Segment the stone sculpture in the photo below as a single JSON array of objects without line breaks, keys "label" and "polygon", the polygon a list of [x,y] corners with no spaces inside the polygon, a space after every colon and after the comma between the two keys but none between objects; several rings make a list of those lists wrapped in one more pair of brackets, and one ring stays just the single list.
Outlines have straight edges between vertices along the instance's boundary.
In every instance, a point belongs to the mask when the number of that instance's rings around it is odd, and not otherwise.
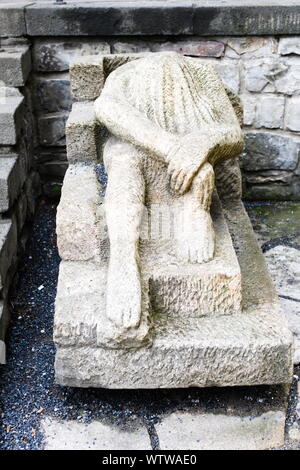
[{"label": "stone sculpture", "polygon": [[213,165],[237,155],[242,150],[243,138],[239,122],[221,81],[212,66],[200,64],[194,59],[173,53],[163,53],[146,57],[123,65],[115,70],[108,78],[100,96],[95,102],[96,117],[112,134],[104,148],[104,162],[108,177],[106,196],[106,216],[110,245],[106,300],[106,312],[109,319],[124,331],[140,326],[142,303],[138,245],[144,204],[170,204],[170,199],[179,201],[186,216],[182,231],[176,238],[177,257],[186,263],[202,263],[212,260],[214,251],[214,231],[210,214],[211,199],[214,187]]},{"label": "stone sculpture", "polygon": [[[238,97],[224,86],[215,70],[209,63],[171,53],[158,54],[93,56],[81,58],[70,67],[71,81],[75,102],[66,126],[67,152],[70,165],[66,174],[57,216],[58,247],[61,259],[55,314],[54,338],[57,349],[55,367],[57,380],[61,385],[118,388],[141,388],[290,383],[292,371],[292,336],[278,312],[278,300],[241,200],[241,176],[236,155],[242,151],[242,108]],[[103,187],[95,171],[103,160],[107,175],[107,188]]]}]

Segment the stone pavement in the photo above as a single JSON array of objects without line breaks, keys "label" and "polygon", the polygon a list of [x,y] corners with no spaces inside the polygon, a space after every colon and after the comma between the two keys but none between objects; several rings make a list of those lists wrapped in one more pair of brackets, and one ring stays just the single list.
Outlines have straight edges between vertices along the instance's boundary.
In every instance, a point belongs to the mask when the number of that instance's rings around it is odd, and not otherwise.
[{"label": "stone pavement", "polygon": [[267,203],[263,204],[255,203],[248,205],[248,210],[259,242],[265,255],[269,271],[274,282],[281,302],[282,310],[288,321],[290,328],[294,332],[295,350],[294,363],[299,365],[300,359],[300,205],[286,202],[281,203]]},{"label": "stone pavement", "polygon": [[[163,390],[131,390],[79,389],[55,385],[53,371],[54,349],[52,339],[53,306],[59,262],[56,249],[55,230],[55,205],[42,202],[39,207],[25,257],[19,271],[20,277],[19,285],[11,300],[12,321],[7,340],[7,364],[0,369],[1,388],[0,394],[2,426],[0,430],[0,449],[146,449],[172,450],[177,449],[300,449],[300,367],[296,366],[292,388],[288,401],[286,388],[280,386]],[[297,340],[298,326],[299,270],[300,203],[259,204],[255,203],[247,207],[279,293],[285,307],[284,313],[291,322]],[[295,361],[299,361],[296,348]]]}]

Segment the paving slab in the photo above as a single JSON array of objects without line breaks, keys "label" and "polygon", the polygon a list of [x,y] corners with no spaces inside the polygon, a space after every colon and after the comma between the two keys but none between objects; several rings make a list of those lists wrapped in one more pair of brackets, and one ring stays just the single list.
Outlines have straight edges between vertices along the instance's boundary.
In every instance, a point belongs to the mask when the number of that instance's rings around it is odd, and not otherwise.
[{"label": "paving slab", "polygon": [[161,450],[261,450],[282,446],[284,441],[285,411],[269,411],[258,416],[231,416],[227,414],[217,414],[210,413],[202,414],[183,412],[179,411],[163,418],[156,428]]},{"label": "paving slab", "polygon": [[145,426],[135,428],[130,430],[108,424],[104,424],[99,421],[93,421],[89,424],[68,420],[60,421],[49,417],[43,419],[41,424],[44,434],[44,449],[47,450],[149,450],[151,447],[149,435]]},{"label": "paving slab", "polygon": [[265,257],[267,262],[268,268],[276,287],[281,303],[282,311],[288,322],[290,328],[294,335],[294,363],[297,364],[300,362],[300,250],[290,247],[282,245],[279,245],[265,252]]}]

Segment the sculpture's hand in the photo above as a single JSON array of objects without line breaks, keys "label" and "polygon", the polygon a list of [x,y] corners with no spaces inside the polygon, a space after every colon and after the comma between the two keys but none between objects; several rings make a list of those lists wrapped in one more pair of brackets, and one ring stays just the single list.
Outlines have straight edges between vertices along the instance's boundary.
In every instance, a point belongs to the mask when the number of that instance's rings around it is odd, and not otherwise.
[{"label": "sculpture's hand", "polygon": [[179,138],[177,144],[170,151],[167,160],[168,164],[168,168],[167,170],[170,177],[170,185],[173,190],[180,195],[184,194],[189,188],[195,175],[206,160],[206,152],[203,152],[203,143],[197,139],[192,140],[189,135],[184,137]]}]

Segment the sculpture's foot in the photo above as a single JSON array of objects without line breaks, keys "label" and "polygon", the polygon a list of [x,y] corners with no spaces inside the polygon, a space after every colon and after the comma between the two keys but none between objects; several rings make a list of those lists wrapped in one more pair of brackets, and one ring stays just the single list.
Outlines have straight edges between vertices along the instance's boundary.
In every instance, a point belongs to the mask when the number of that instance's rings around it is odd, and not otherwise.
[{"label": "sculpture's foot", "polygon": [[120,247],[115,254],[111,252],[108,272],[107,283],[106,312],[107,316],[114,324],[114,325],[122,330],[126,330],[139,327],[141,318],[141,290],[140,275],[137,262],[136,250],[132,249],[129,254],[127,249],[125,250]]},{"label": "sculpture's foot", "polygon": [[177,254],[178,258],[186,262],[195,263],[201,263],[210,261],[214,257],[215,235],[210,213],[202,209],[199,209],[191,225],[191,229],[188,233],[184,232],[181,238],[179,233],[179,236],[177,240]]}]

